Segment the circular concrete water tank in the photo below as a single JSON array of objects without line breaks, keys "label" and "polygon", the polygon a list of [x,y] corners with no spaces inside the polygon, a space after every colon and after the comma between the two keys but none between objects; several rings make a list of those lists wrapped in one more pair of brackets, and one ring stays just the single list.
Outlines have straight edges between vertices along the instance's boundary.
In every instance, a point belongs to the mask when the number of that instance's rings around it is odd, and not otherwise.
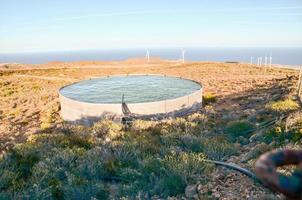
[{"label": "circular concrete water tank", "polygon": [[177,77],[158,75],[118,75],[91,79],[82,81],[65,86],[59,90],[59,95],[61,107],[61,116],[65,121],[83,123],[89,123],[104,118],[113,118],[117,119],[123,117],[125,113],[122,108],[122,100],[126,105],[128,110],[133,114],[140,116],[166,115],[171,116],[198,110],[201,106],[202,100],[202,86],[197,82]]}]

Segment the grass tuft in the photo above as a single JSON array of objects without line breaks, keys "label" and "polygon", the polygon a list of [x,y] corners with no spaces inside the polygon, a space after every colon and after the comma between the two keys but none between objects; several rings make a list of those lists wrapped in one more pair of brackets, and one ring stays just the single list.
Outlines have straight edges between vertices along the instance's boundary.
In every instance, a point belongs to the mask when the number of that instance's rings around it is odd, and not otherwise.
[{"label": "grass tuft", "polygon": [[230,139],[236,139],[241,136],[246,137],[250,136],[251,135],[250,131],[255,127],[252,124],[247,121],[243,120],[239,120],[241,121],[232,121],[228,123],[225,130],[227,134],[232,138]]},{"label": "grass tuft", "polygon": [[275,112],[280,112],[282,113],[291,111],[296,110],[299,108],[299,104],[296,102],[292,100],[288,99],[284,100],[275,102],[272,102],[267,105],[266,104],[266,108]]},{"label": "grass tuft", "polygon": [[218,100],[217,99],[216,95],[209,93],[205,94],[203,96],[203,104],[206,105],[211,104],[209,103],[214,103]]}]

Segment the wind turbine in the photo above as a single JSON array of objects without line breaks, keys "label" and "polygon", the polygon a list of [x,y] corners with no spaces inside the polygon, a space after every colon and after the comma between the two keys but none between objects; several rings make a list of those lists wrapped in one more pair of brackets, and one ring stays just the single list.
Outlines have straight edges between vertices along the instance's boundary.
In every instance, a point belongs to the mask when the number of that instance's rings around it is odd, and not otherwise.
[{"label": "wind turbine", "polygon": [[148,49],[146,53],[146,57],[148,64],[150,61],[150,53]]},{"label": "wind turbine", "polygon": [[270,54],[269,61],[269,65],[271,68],[272,64],[272,54]]},{"label": "wind turbine", "polygon": [[267,65],[268,57],[265,55],[265,68]]},{"label": "wind turbine", "polygon": [[250,63],[252,66],[253,64],[253,56],[251,56]]},{"label": "wind turbine", "polygon": [[185,56],[186,50],[182,49],[182,62],[184,65],[185,61]]}]

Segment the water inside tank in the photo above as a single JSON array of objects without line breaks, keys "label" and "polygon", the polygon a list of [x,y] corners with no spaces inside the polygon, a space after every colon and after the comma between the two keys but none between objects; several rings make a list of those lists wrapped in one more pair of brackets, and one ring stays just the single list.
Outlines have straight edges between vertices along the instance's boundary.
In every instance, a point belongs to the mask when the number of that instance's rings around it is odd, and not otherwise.
[{"label": "water inside tank", "polygon": [[63,88],[60,91],[63,96],[79,101],[91,103],[104,103],[106,104],[121,103],[123,94],[125,103],[139,103],[159,101],[173,99],[191,94],[199,90],[202,87],[197,83],[192,81],[174,77],[169,77],[150,75],[130,75],[128,76],[112,77],[87,80],[76,83]]}]

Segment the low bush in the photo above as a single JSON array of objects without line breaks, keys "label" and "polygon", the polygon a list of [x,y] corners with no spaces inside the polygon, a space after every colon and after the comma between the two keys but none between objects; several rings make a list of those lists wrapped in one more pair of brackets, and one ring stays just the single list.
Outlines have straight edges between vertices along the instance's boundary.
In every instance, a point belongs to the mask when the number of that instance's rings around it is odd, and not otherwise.
[{"label": "low bush", "polygon": [[284,139],[289,139],[290,134],[286,134],[284,131],[284,127],[279,125],[276,126],[267,130],[263,137],[263,141],[268,144],[274,141],[275,142],[277,142],[279,144],[283,143],[286,140]]},{"label": "low bush", "polygon": [[292,128],[291,126],[291,131],[293,135],[292,139],[295,143],[296,142],[302,139],[302,119],[298,120],[293,126]]},{"label": "low bush", "polygon": [[240,136],[247,137],[251,135],[251,130],[255,129],[254,128],[254,126],[250,123],[247,121],[241,120],[239,121],[232,121],[227,124],[225,131],[230,137],[230,138],[234,140],[240,137]]},{"label": "low bush", "polygon": [[233,143],[231,143],[223,136],[212,136],[214,137],[205,138],[202,140],[201,149],[202,147],[202,152],[209,158],[215,160],[222,160],[224,157],[229,156],[230,156],[236,153],[237,151]]},{"label": "low bush", "polygon": [[91,129],[91,133],[97,138],[99,138],[105,140],[110,140],[116,137],[120,136],[121,131],[122,127],[119,125],[109,120],[101,120],[93,125]]},{"label": "low bush", "polygon": [[288,99],[284,100],[275,102],[272,102],[266,105],[266,108],[275,112],[280,112],[282,113],[291,111],[296,110],[299,108],[299,104],[296,102],[292,100]]},{"label": "low bush", "polygon": [[136,131],[142,131],[147,129],[155,125],[157,123],[152,121],[139,120],[135,120],[132,125],[131,128],[131,130]]},{"label": "low bush", "polygon": [[206,170],[208,166],[204,161],[206,157],[205,154],[199,153],[187,153],[183,152],[177,153],[172,152],[172,153],[165,156],[162,160],[163,165],[167,171],[166,173],[171,173],[176,174],[182,177],[184,181],[188,184],[188,183],[192,183],[193,177],[197,175],[202,175],[205,170]]},{"label": "low bush", "polygon": [[287,131],[286,133],[285,129],[285,125],[283,124],[278,124],[274,127],[268,130],[264,136],[263,140],[267,143],[275,142],[280,145],[287,141],[295,142],[299,142],[302,138],[302,120],[298,120],[297,122],[290,127]]},{"label": "low bush", "polygon": [[[88,199],[94,198],[99,199],[115,198],[120,199],[150,198],[156,195],[161,198],[183,194],[187,185],[195,183],[212,170],[212,166],[204,162],[205,157],[219,159],[230,153],[227,141],[212,138],[208,140],[200,131],[197,121],[188,121],[182,118],[157,123],[140,121],[135,128],[131,128],[126,132],[122,130],[121,126],[110,121],[101,121],[89,128],[63,124],[60,129],[52,129],[46,133],[29,137],[26,143],[12,149],[0,162],[0,198],[15,196],[20,199],[25,199],[29,197],[35,199],[71,199],[75,198]],[[114,193],[110,192],[112,178],[118,178],[113,185],[115,188]],[[217,142],[223,143],[222,148],[215,147]],[[110,142],[104,142],[105,138],[110,138]]]},{"label": "low bush", "polygon": [[218,100],[217,99],[216,95],[209,93],[205,94],[203,96],[203,104],[206,105],[211,104],[209,103],[214,103]]},{"label": "low bush", "polygon": [[159,188],[161,189],[161,193],[164,197],[171,196],[175,196],[179,194],[184,193],[186,185],[185,181],[184,180],[180,175],[169,173],[169,174],[164,176],[159,182]]}]

